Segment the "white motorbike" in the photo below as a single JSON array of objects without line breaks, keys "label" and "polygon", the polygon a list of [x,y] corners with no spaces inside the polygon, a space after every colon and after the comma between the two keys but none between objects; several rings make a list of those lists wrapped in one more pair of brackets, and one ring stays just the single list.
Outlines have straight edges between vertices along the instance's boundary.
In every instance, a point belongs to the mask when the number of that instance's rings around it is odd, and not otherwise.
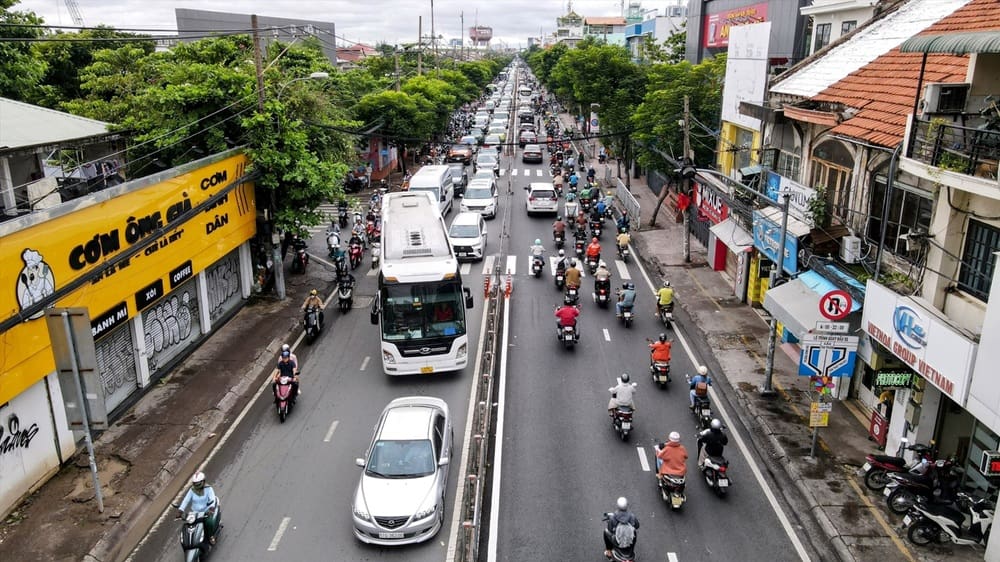
[{"label": "white motorbike", "polygon": [[995,506],[986,499],[974,498],[962,492],[958,492],[955,507],[920,499],[904,518],[904,524],[908,526],[907,534],[910,541],[919,546],[924,546],[934,543],[949,542],[962,545],[985,545],[990,532],[995,510]]}]

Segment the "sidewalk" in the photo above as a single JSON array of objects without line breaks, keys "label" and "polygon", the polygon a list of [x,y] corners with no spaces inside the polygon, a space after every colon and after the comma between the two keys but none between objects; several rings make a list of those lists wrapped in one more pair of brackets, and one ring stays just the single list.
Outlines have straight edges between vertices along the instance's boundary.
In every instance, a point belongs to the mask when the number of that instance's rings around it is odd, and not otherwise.
[{"label": "sidewalk", "polygon": [[[821,429],[816,459],[809,457],[812,433],[808,425],[808,412],[815,393],[810,391],[808,377],[797,377],[797,363],[779,349],[774,354],[774,397],[762,396],[757,389],[762,385],[768,336],[767,312],[739,302],[732,293],[730,278],[709,268],[705,248],[692,236],[690,264],[683,261],[683,224],[676,223],[668,199],[659,210],[655,227],[648,226],[657,199],[643,178],[631,180],[631,191],[641,205],[641,229],[633,234],[633,244],[654,282],[669,278],[677,294],[677,317],[690,335],[696,350],[705,357],[710,371],[729,384],[724,391],[749,430],[752,442],[779,483],[787,477],[796,487],[772,491],[785,495],[794,506],[804,498],[825,537],[811,537],[814,545],[830,559],[885,562],[894,561],[983,560],[983,551],[964,547],[941,546],[921,549],[907,541],[901,518],[888,511],[882,496],[865,488],[862,479],[855,474],[867,454],[875,451],[874,443],[868,440],[868,421],[851,401],[836,401],[827,428]],[[604,166],[597,166],[598,177],[603,177]],[[614,160],[606,165],[616,168]]]},{"label": "sidewalk", "polygon": [[[96,439],[95,447],[105,506],[104,514],[98,513],[86,451],[76,454],[60,471],[16,508],[0,525],[0,558],[7,560],[83,561],[110,561],[123,559],[184,485],[232,421],[272,371],[281,345],[297,335],[302,321],[299,307],[310,289],[317,288],[325,295],[331,291],[333,275],[313,260],[304,275],[286,275],[287,298],[282,302],[264,296],[247,305],[140,399],[129,412]],[[298,349],[300,362],[309,351]]]}]

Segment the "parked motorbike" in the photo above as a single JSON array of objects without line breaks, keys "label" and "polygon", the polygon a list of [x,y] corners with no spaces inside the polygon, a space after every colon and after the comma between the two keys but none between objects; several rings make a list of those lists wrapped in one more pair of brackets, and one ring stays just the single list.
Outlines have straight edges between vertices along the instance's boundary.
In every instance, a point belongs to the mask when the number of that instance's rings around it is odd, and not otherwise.
[{"label": "parked motorbike", "polygon": [[338,285],[338,289],[337,293],[338,297],[338,306],[342,313],[346,313],[353,307],[353,293],[354,283],[348,278],[339,280]]},{"label": "parked motorbike", "polygon": [[306,241],[298,237],[293,240],[292,245],[294,252],[291,267],[291,272],[293,273],[304,274],[309,261],[309,257],[306,251],[307,247]]},{"label": "parked motorbike", "polygon": [[[189,511],[182,519],[181,536],[180,540],[185,562],[200,562],[214,547],[205,535],[205,521],[210,516],[209,512]],[[215,505],[217,524],[215,535],[216,535],[216,542],[221,534],[222,526],[221,522],[222,518],[221,503],[217,497]]]},{"label": "parked motorbike", "polygon": [[607,308],[610,301],[610,281],[604,281],[602,282],[595,282],[595,291],[593,295],[594,301],[602,308]]},{"label": "parked motorbike", "polygon": [[[686,477],[681,475],[657,474],[658,485],[662,499],[674,510],[679,510],[686,501],[686,496],[685,492],[686,484]],[[658,455],[661,449],[660,444],[654,445],[654,455]]]},{"label": "parked motorbike", "polygon": [[632,306],[622,306],[622,314],[620,318],[621,321],[626,328],[630,328],[633,321],[633,317],[634,315]]},{"label": "parked motorbike", "polygon": [[939,459],[933,463],[929,470],[924,474],[914,474],[906,472],[888,473],[889,481],[883,491],[890,511],[898,515],[904,515],[912,508],[919,496],[931,500],[949,502],[954,498],[959,482],[958,477],[953,474],[954,463],[953,459]]},{"label": "parked motorbike", "polygon": [[354,243],[349,246],[348,252],[351,269],[355,269],[361,264],[363,257],[363,250],[361,244]]},{"label": "parked motorbike", "polygon": [[663,306],[657,305],[658,313],[659,318],[666,328],[670,329],[673,319],[673,314],[674,304],[672,301],[669,305]]},{"label": "parked motorbike", "polygon": [[292,394],[293,384],[292,386],[293,379],[289,376],[281,376],[278,380],[276,387],[276,402],[277,414],[281,423],[285,421],[286,417],[290,414],[295,404]]},{"label": "parked motorbike", "polygon": [[532,265],[531,267],[532,275],[538,279],[541,275],[544,267],[544,262],[541,256],[532,256]]},{"label": "parked motorbike", "polygon": [[624,262],[627,262],[630,255],[630,249],[626,246],[618,246],[617,249],[619,258]]},{"label": "parked motorbike", "polygon": [[[619,435],[622,441],[627,441],[633,425],[633,417],[634,411],[632,407],[628,406],[617,406],[612,417],[612,427]],[[614,390],[613,388],[608,390]]]},{"label": "parked motorbike", "polygon": [[[858,472],[859,475],[864,475],[865,484],[869,489],[877,491],[884,489],[889,480],[887,473],[908,472],[919,474],[923,474],[929,469],[933,459],[933,448],[927,445],[919,444],[908,446],[908,440],[903,438],[896,456],[873,454],[866,455],[866,461]],[[901,454],[906,450],[913,451],[917,456],[914,462],[908,464]]]},{"label": "parked motorbike", "polygon": [[954,507],[934,503],[921,498],[917,502],[904,518],[904,524],[908,526],[907,534],[910,541],[919,546],[925,546],[932,543],[950,542],[962,545],[985,545],[989,535],[996,507],[986,499],[975,498],[959,491]]},{"label": "parked motorbike", "polygon": [[[614,562],[635,562],[635,542],[626,548],[617,544],[617,541],[612,540],[613,547],[611,550],[611,555],[608,559]],[[607,521],[614,516],[614,513],[605,513],[603,516],[603,521]],[[605,528],[604,533],[608,533],[607,528]]]},{"label": "parked motorbike", "polygon": [[724,496],[727,492],[730,485],[730,480],[728,476],[728,460],[721,456],[706,456],[702,470],[703,477],[707,485],[720,497]]},{"label": "parked motorbike", "polygon": [[308,343],[312,343],[323,329],[323,323],[320,319],[320,310],[315,306],[309,306],[306,310],[304,319],[306,340]]},{"label": "parked motorbike", "polygon": [[[697,422],[698,431],[708,429],[713,418],[710,399],[707,394],[703,396],[695,395],[693,413]],[[691,375],[684,375],[690,387],[691,381]]]}]

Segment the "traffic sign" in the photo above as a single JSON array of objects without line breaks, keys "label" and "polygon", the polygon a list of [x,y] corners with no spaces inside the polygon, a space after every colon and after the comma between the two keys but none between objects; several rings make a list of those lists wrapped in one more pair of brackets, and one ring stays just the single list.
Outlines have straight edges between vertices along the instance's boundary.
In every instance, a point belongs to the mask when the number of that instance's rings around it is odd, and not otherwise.
[{"label": "traffic sign", "polygon": [[841,334],[847,334],[849,331],[849,323],[845,322],[818,321],[816,323],[815,331],[820,332],[827,332]]},{"label": "traffic sign", "polygon": [[853,374],[859,340],[858,336],[853,336],[830,334],[804,334],[800,341],[801,354],[798,375],[806,376],[849,377]]},{"label": "traffic sign", "polygon": [[809,427],[827,427],[829,423],[829,415],[832,410],[833,403],[827,402],[812,402],[810,406],[810,414]]},{"label": "traffic sign", "polygon": [[819,309],[822,315],[829,320],[838,321],[844,319],[850,314],[853,303],[850,295],[845,291],[839,289],[830,291],[822,296],[819,303]]}]

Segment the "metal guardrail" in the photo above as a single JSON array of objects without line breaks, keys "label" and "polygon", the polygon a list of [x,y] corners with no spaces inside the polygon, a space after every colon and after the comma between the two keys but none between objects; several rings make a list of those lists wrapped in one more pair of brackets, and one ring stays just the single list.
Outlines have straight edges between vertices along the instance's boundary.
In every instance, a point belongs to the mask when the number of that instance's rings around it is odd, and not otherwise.
[{"label": "metal guardrail", "polygon": [[641,225],[640,216],[640,204],[619,177],[616,181],[615,199],[619,201],[623,211],[628,217],[631,226],[633,230],[639,230]]}]

